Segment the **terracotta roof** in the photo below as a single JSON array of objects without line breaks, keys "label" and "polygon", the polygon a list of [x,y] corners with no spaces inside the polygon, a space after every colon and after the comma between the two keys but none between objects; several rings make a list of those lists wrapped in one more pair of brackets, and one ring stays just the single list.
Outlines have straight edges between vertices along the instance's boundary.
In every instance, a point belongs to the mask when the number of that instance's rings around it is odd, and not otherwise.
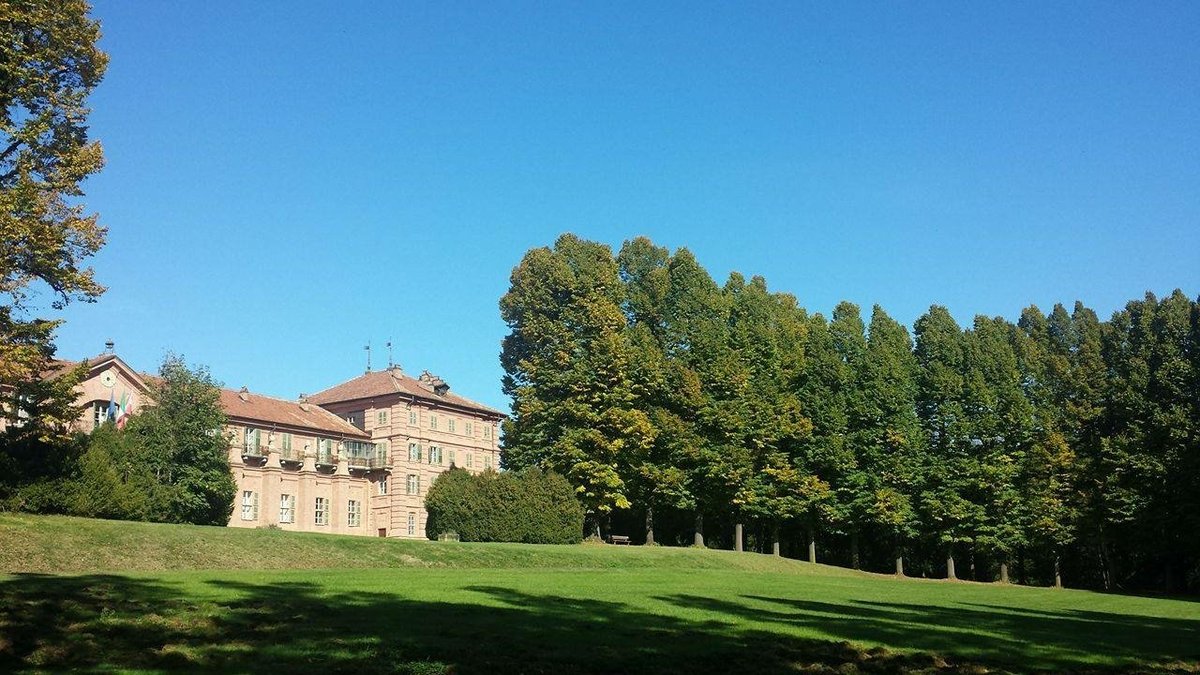
[{"label": "terracotta roof", "polygon": [[436,386],[443,383],[440,379],[424,378],[432,381],[419,380],[405,374],[398,368],[390,368],[385,370],[369,372],[308,397],[308,401],[320,405],[395,394],[415,397],[421,399],[495,415],[504,415],[500,411],[445,390],[444,394],[438,394],[435,390]]},{"label": "terracotta roof", "polygon": [[339,417],[317,405],[268,397],[250,392],[225,389],[220,389],[220,402],[227,415],[232,419],[271,423],[309,429],[344,436],[349,436],[366,439],[368,435]]}]

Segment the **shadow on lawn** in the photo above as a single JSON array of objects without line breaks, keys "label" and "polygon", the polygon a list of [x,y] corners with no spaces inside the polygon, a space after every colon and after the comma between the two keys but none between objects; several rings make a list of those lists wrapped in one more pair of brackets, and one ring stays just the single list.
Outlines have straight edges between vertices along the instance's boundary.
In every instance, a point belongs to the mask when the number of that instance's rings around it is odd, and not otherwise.
[{"label": "shadow on lawn", "polygon": [[[1038,669],[1060,672],[1074,667],[1089,654],[1104,653],[1138,666],[1137,672],[1198,672],[1200,661],[1200,620],[1131,616],[1083,610],[1044,611],[997,605],[966,604],[955,607],[864,601],[842,604],[759,596],[742,596],[746,604],[693,595],[675,595],[658,598],[677,606],[735,616],[746,621],[814,628],[843,640],[900,645],[930,653],[954,653],[973,661],[1022,670]],[[1152,657],[1158,665],[1145,662]]]},{"label": "shadow on lawn", "polygon": [[[1070,632],[1071,621],[1093,621],[1089,618],[993,616],[992,612],[863,603],[849,607],[774,598],[746,598],[748,605],[692,596],[672,596],[667,602],[764,623],[800,624],[808,622],[848,640],[879,640],[934,651],[964,648],[939,627],[978,625],[971,622],[1013,622],[983,626],[1009,637],[980,639],[976,663],[856,648],[848,643],[801,639],[766,630],[748,630],[716,618],[683,619],[647,613],[616,602],[527,594],[505,588],[478,586],[468,588],[489,604],[414,601],[386,593],[321,592],[303,583],[258,584],[214,580],[221,597],[214,601],[164,582],[103,575],[72,577],[19,575],[0,582],[0,672],[27,669],[139,669],[248,672],[571,673],[630,672],[748,673],[804,670],[819,672],[981,672],[1024,634],[1040,640]],[[1122,622],[1104,614],[1105,631],[1131,631],[1123,639],[1132,643],[1155,632],[1178,650],[1195,649],[1181,640],[1195,638],[1196,622]],[[1065,649],[1087,649],[1084,637],[1050,643]]]}]

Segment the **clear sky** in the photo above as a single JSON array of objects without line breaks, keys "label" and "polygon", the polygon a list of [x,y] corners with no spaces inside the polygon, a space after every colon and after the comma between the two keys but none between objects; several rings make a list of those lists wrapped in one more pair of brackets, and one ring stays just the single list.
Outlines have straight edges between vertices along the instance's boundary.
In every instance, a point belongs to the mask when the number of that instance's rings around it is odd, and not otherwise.
[{"label": "clear sky", "polygon": [[640,234],[672,249],[686,245],[721,283],[731,270],[764,276],[773,290],[792,292],[808,309],[827,313],[841,299],[883,306],[908,325],[932,303],[945,304],[963,324],[979,313],[1016,318],[1022,306],[1083,300],[1105,316],[1146,291],[1200,293],[1200,3],[678,3],[645,3],[96,2],[111,67],[93,98],[92,131],[106,148],[107,168],[87,183],[87,202],[110,229],[109,243],[93,264],[109,290],[96,304],[70,306],[58,340],[60,357],[97,354],[108,337],[133,366],[153,370],[168,349],[209,367],[222,382],[290,399],[362,373],[369,340],[377,367],[386,362],[385,341],[408,372],[431,369],[465,396],[508,409],[500,389],[498,300],[523,253],[568,231],[613,245]]}]

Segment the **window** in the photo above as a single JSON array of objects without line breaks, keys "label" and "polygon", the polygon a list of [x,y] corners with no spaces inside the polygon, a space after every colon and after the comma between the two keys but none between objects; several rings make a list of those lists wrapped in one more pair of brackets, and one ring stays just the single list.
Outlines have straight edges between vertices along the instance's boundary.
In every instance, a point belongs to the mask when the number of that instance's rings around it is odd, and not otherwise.
[{"label": "window", "polygon": [[429,414],[429,428],[435,430],[438,428],[437,423],[437,416],[433,414]]},{"label": "window", "polygon": [[324,438],[318,439],[318,451],[316,461],[317,464],[331,464],[333,461],[333,444],[332,439]]},{"label": "window", "polygon": [[94,428],[98,428],[102,425],[106,418],[107,405],[101,401],[95,401],[93,404],[93,416]]},{"label": "window", "polygon": [[491,439],[492,435],[492,429],[491,425],[483,425],[483,435],[484,439]]},{"label": "window", "polygon": [[428,463],[432,465],[433,463],[439,465],[443,463],[443,449],[438,446],[432,446],[429,448],[428,459]]},{"label": "window", "polygon": [[243,491],[242,496],[242,501],[241,516],[242,520],[251,521],[258,519],[258,496],[257,492],[251,491]]},{"label": "window", "polygon": [[377,484],[378,495],[388,495],[388,477],[386,474],[381,476]]},{"label": "window", "polygon": [[317,497],[315,501],[314,520],[316,525],[322,526],[328,524],[328,500],[323,497]]},{"label": "window", "polygon": [[473,436],[473,423],[470,421],[464,421],[464,433],[469,436]]},{"label": "window", "polygon": [[485,470],[490,470],[492,467],[492,457],[490,453],[486,453],[484,456],[484,466]]},{"label": "window", "polygon": [[466,456],[466,468],[473,468],[473,453],[467,451]]},{"label": "window", "polygon": [[293,447],[293,437],[291,433],[285,433],[287,432],[281,434],[281,449],[285,451],[291,451]]},{"label": "window", "polygon": [[245,440],[244,447],[248,454],[258,454],[260,443],[260,433],[258,429],[252,429],[247,427],[245,431]]},{"label": "window", "polygon": [[410,410],[409,415],[409,425],[418,425],[418,412],[415,410]]},{"label": "window", "polygon": [[358,527],[361,523],[361,502],[357,500],[348,500],[347,506],[348,524],[349,527]]},{"label": "window", "polygon": [[447,422],[448,431],[452,433],[456,431],[456,420],[450,417]]},{"label": "window", "polygon": [[379,411],[377,414],[377,426],[380,426],[388,424],[388,411]]},{"label": "window", "polygon": [[293,523],[295,516],[295,497],[292,495],[283,494],[280,496],[279,517],[279,523]]},{"label": "window", "polygon": [[419,476],[414,474],[409,474],[406,478],[406,494],[411,495],[418,495],[420,490],[420,485]]},{"label": "window", "polygon": [[449,449],[449,462],[451,466],[454,466],[456,462],[456,452],[454,448]]},{"label": "window", "polygon": [[409,461],[414,462],[421,462],[421,448],[419,444],[410,442],[409,445]]},{"label": "window", "polygon": [[415,535],[416,531],[416,516],[415,512],[409,512],[407,520],[407,535]]}]

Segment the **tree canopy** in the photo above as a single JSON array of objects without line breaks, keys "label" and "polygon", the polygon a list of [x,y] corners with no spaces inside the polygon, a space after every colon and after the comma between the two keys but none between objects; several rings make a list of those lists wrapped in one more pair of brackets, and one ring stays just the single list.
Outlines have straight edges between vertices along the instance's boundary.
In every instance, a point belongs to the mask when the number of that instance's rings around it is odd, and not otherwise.
[{"label": "tree canopy", "polygon": [[642,529],[646,541],[738,546],[737,535],[755,548],[876,569],[933,576],[1054,582],[1061,579],[1087,586],[1200,589],[1200,431],[1200,303],[1177,291],[1162,300],[1149,294],[1103,321],[1084,305],[1027,308],[1016,321],[980,315],[964,328],[942,306],[934,305],[909,330],[876,305],[866,320],[857,304],[842,301],[829,316],[807,312],[792,295],[771,291],[765,279],[734,273],[720,286],[686,248],[671,252],[640,236],[618,250],[565,234],[552,247],[530,250],[515,270],[500,310],[511,331],[503,346],[504,387],[514,400],[514,416],[506,423],[502,462],[506,468],[543,467],[567,477],[595,527]]}]

